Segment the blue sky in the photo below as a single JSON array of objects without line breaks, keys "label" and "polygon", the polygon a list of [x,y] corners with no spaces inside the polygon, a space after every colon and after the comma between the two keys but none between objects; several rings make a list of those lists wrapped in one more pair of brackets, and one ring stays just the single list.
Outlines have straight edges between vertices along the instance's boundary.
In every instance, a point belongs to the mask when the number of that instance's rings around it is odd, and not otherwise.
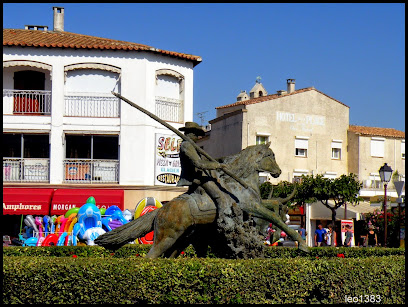
[{"label": "blue sky", "polygon": [[201,123],[198,113],[204,112],[205,124],[216,116],[215,107],[233,103],[242,89],[250,92],[258,75],[269,94],[286,88],[286,78],[296,79],[296,89],[312,86],[350,107],[350,124],[366,126],[393,128],[405,131],[405,3],[343,4],[315,3],[311,4],[247,3],[189,3],[185,4],[159,3],[118,3],[9,3],[3,5],[3,27],[23,29],[25,24],[53,26],[53,6],[65,7],[65,31],[144,44],[158,48],[201,56],[203,61],[194,68],[194,120]]}]

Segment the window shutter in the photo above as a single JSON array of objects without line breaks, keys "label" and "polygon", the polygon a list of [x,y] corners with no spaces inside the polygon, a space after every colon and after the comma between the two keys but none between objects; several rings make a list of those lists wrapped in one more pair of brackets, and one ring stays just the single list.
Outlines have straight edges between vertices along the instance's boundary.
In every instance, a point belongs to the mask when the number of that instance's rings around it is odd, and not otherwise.
[{"label": "window shutter", "polygon": [[384,139],[374,138],[372,138],[371,141],[371,156],[378,157],[384,157]]},{"label": "window shutter", "polygon": [[306,139],[300,139],[296,138],[295,141],[295,148],[304,149],[308,150],[308,140]]}]

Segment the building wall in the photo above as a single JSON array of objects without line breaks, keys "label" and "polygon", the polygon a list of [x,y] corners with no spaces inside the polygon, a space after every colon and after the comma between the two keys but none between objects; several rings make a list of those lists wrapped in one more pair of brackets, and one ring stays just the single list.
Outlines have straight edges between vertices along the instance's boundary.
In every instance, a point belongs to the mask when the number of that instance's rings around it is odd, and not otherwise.
[{"label": "building wall", "polygon": [[[120,102],[120,118],[92,118],[64,117],[64,66],[80,63],[99,63],[111,65],[120,68],[121,72],[120,81],[122,95],[151,112],[155,113],[155,72],[159,69],[169,69],[179,72],[184,78],[184,121],[193,121],[193,63],[188,61],[160,55],[154,55],[149,53],[103,50],[77,50],[53,48],[30,48],[4,47],[3,52],[3,61],[16,60],[29,60],[52,65],[52,72],[46,71],[46,90],[52,90],[52,111],[51,116],[20,116],[3,114],[3,132],[39,132],[50,133],[51,148],[50,153],[50,184],[61,184],[63,179],[63,171],[62,167],[65,156],[64,133],[119,134],[120,185],[154,185],[154,174],[155,134],[164,131],[169,134],[173,133],[138,110],[123,101]],[[12,67],[3,69],[3,89],[13,89],[13,73],[17,70],[41,70],[26,66],[24,67]],[[177,129],[185,123],[170,123]]]},{"label": "building wall", "polygon": [[360,151],[359,158],[359,179],[364,181],[369,179],[372,174],[376,174],[376,176],[379,176],[378,169],[379,171],[380,167],[386,163],[390,166],[394,172],[397,171],[400,175],[405,177],[405,160],[401,156],[401,138],[394,138],[386,137],[384,143],[384,157],[375,157],[371,156],[371,136],[355,135],[354,138],[358,138],[359,147]]},{"label": "building wall", "polygon": [[[212,147],[206,144],[209,153],[218,156],[235,153],[248,146],[256,144],[256,134],[269,135],[271,147],[275,154],[277,162],[283,171],[280,177],[272,180],[272,184],[283,180],[292,181],[293,176],[298,170],[307,171],[303,174],[325,174],[326,172],[340,174],[347,173],[347,131],[349,124],[349,108],[342,104],[314,90],[310,90],[293,95],[283,96],[277,99],[246,105],[247,112],[241,112],[233,116],[227,116],[225,109],[217,109],[223,111],[224,115],[210,122],[212,128],[210,136],[204,144],[215,143]],[[297,136],[308,137],[308,153],[307,158],[295,156],[295,140]],[[342,141],[342,155],[340,160],[331,159],[331,143],[333,139]],[[227,151],[226,148],[233,148],[236,152]],[[232,131],[238,133],[235,137],[231,135]],[[239,143],[241,148],[236,147]]]}]

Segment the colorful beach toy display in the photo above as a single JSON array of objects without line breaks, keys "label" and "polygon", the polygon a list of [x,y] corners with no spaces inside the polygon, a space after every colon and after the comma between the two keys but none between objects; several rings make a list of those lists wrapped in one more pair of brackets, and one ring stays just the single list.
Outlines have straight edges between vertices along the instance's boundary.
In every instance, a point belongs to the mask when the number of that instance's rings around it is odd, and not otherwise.
[{"label": "colorful beach toy display", "polygon": [[[152,197],[148,197],[144,198],[136,205],[134,219],[136,219],[141,216],[149,212],[157,209],[162,207],[162,204],[156,199]],[[139,238],[134,242],[141,244],[153,244],[154,235],[154,231],[150,231],[152,232],[147,233],[144,237]]]},{"label": "colorful beach toy display", "polygon": [[[22,246],[75,246],[79,244],[88,245],[95,245],[94,241],[97,237],[106,232],[111,231],[149,212],[162,207],[161,202],[152,197],[145,197],[136,204],[134,215],[127,209],[123,211],[116,205],[99,209],[96,205],[96,199],[91,195],[82,206],[71,208],[62,215],[44,216],[36,216],[28,215],[24,218],[25,230],[24,236],[20,230],[19,241]],[[153,231],[140,238],[136,239],[135,243],[140,244],[153,244]]]}]

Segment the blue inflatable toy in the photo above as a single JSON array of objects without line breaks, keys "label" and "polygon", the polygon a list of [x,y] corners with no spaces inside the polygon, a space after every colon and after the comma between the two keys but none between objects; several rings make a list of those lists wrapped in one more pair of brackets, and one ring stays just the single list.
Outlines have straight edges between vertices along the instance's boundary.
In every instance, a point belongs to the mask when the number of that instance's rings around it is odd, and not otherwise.
[{"label": "blue inflatable toy", "polygon": [[[95,204],[91,203],[85,203],[79,210],[77,216],[78,220],[73,229],[73,235],[77,236],[81,239],[86,241],[87,245],[95,245],[94,240],[100,235],[106,232],[102,227],[101,215],[100,211]],[[76,240],[73,240],[73,244],[76,245]]]},{"label": "blue inflatable toy", "polygon": [[[117,227],[125,224],[129,222],[124,216],[122,212],[118,206],[114,205],[105,210],[105,218],[102,218],[102,223],[106,230],[109,231],[113,230],[112,225],[115,225]],[[116,220],[116,223],[111,223]]]}]

